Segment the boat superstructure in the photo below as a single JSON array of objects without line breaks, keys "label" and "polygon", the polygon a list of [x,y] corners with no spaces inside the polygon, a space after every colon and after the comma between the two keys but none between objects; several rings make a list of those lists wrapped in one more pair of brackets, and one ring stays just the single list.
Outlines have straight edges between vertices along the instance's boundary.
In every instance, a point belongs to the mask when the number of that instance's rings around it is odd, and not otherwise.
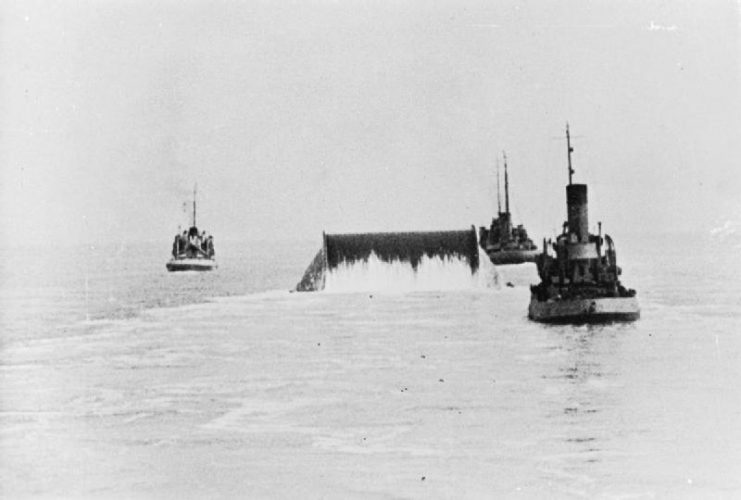
[{"label": "boat superstructure", "polygon": [[509,203],[509,189],[507,160],[506,153],[503,153],[504,164],[505,194],[505,210],[502,212],[499,182],[499,165],[497,161],[497,196],[498,212],[497,217],[493,219],[489,228],[479,227],[479,239],[480,245],[495,265],[514,264],[528,262],[534,262],[538,254],[538,248],[529,237],[523,225],[513,226]]},{"label": "boat superstructure", "polygon": [[619,280],[621,269],[617,266],[615,246],[612,239],[607,235],[602,236],[601,222],[597,235],[589,234],[588,227],[587,185],[572,183],[573,171],[571,157],[573,152],[567,123],[566,134],[568,155],[569,183],[566,187],[568,219],[563,225],[563,231],[551,245],[555,255],[549,254],[547,241],[543,241],[543,251],[538,257],[536,262],[541,283],[531,286],[531,301],[529,307],[529,318],[535,321],[557,323],[589,323],[611,321],[631,321],[639,318],[640,312],[635,290],[626,289]]},{"label": "boat superstructure", "polygon": [[195,186],[193,191],[192,214],[192,223],[189,229],[175,235],[172,248],[172,257],[166,264],[167,271],[205,271],[212,270],[217,268],[213,239],[212,235],[207,235],[205,231],[199,232],[196,222],[196,193],[197,189]]}]

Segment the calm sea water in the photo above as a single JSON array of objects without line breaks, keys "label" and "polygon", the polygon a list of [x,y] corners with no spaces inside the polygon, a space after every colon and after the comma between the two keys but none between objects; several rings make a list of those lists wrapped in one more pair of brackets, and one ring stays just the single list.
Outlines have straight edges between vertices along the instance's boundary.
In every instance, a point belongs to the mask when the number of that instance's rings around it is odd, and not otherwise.
[{"label": "calm sea water", "polygon": [[253,242],[218,245],[219,270],[213,273],[168,274],[164,268],[169,246],[133,245],[2,251],[0,386],[0,493],[3,497],[140,498],[740,498],[741,489],[741,249],[700,236],[632,238],[615,235],[625,285],[638,289],[643,318],[635,323],[592,327],[544,326],[527,321],[528,281],[536,279],[533,267],[501,268],[501,281],[512,281],[516,287],[432,292],[289,294],[317,250],[318,242]]}]

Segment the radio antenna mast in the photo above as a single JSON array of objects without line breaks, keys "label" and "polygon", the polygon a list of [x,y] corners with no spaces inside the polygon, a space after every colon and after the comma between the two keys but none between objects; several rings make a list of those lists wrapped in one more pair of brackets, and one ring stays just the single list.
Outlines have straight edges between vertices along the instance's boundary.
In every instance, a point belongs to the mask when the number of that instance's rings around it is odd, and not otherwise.
[{"label": "radio antenna mast", "polygon": [[196,221],[196,200],[197,184],[194,184],[193,195],[193,222],[192,226],[195,227],[197,226]]},{"label": "radio antenna mast", "polygon": [[569,181],[569,185],[573,184],[572,183],[572,176],[575,171],[573,170],[572,165],[571,155],[574,150],[570,143],[570,138],[569,125],[567,121],[566,126],[567,149],[568,157],[568,165]]},{"label": "radio antenna mast", "polygon": [[497,186],[497,195],[498,213],[501,213],[501,205],[500,184],[499,164],[499,160],[497,156],[496,162],[496,166]]},{"label": "radio antenna mast", "polygon": [[508,179],[507,160],[506,153],[507,152],[503,151],[504,166],[505,172],[504,177],[505,175],[505,211],[509,214],[509,206],[508,183]]}]

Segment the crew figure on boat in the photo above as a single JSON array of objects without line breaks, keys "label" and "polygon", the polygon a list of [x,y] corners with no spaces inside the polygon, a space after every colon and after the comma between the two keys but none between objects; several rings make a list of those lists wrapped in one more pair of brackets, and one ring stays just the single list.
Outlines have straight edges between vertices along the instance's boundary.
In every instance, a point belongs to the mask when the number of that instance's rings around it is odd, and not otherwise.
[{"label": "crew figure on boat", "polygon": [[205,231],[198,233],[198,229],[194,225],[189,231],[185,231],[176,235],[173,243],[172,254],[173,258],[198,258],[199,256],[207,258],[213,258],[215,254],[212,235],[207,235]]}]

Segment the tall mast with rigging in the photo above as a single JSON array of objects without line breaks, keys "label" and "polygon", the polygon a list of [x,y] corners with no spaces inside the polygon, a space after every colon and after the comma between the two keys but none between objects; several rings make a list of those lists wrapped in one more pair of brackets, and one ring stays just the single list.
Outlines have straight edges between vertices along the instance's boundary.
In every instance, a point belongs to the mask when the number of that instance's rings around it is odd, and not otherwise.
[{"label": "tall mast with rigging", "polygon": [[193,222],[192,226],[197,228],[196,219],[196,200],[197,184],[194,185],[193,194]]},{"label": "tall mast with rigging", "polygon": [[570,135],[568,121],[566,124],[567,152],[568,156],[568,163],[569,185],[573,184],[572,183],[572,176],[575,171],[573,170],[572,166],[571,155],[574,150],[570,143]]},{"label": "tall mast with rigging", "polygon": [[508,215],[510,211],[509,206],[508,183],[508,178],[507,161],[506,152],[503,151],[503,155],[505,174],[504,173],[505,181],[505,211]]},{"label": "tall mast with rigging", "polygon": [[501,205],[500,184],[499,164],[499,160],[497,156],[496,165],[497,187],[497,195],[498,213],[501,213]]}]

